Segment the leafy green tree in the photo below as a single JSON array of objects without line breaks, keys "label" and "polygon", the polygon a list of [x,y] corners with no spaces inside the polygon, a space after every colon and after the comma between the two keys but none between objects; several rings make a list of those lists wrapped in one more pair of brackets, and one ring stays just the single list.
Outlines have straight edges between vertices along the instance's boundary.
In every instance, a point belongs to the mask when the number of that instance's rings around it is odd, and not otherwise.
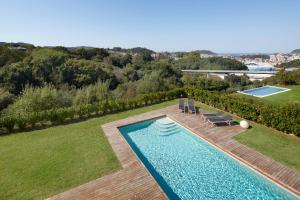
[{"label": "leafy green tree", "polygon": [[60,84],[59,83],[59,78],[58,73],[59,75],[59,69],[64,62],[69,58],[69,55],[62,51],[53,49],[45,48],[40,48],[42,49],[38,49],[34,50],[31,54],[31,57],[25,61],[25,63],[31,66],[33,75],[42,83]]},{"label": "leafy green tree", "polygon": [[134,97],[138,94],[137,89],[138,82],[128,82],[118,85],[118,87],[113,92],[116,97],[119,98],[125,99]]},{"label": "leafy green tree", "polygon": [[109,75],[103,69],[103,65],[102,67],[101,63],[95,61],[85,60],[69,59],[65,64],[61,66],[60,71],[61,78],[61,82],[66,83],[70,85],[77,86],[75,87],[80,88],[87,85],[96,83],[98,80],[103,81],[109,79]]},{"label": "leafy green tree", "polygon": [[277,65],[277,67],[284,68],[300,68],[300,59],[295,59],[295,60],[287,62],[288,63],[284,63]]},{"label": "leafy green tree", "polygon": [[20,63],[15,63],[8,66],[3,67],[0,71],[0,80],[2,87],[6,88],[7,89],[11,92],[15,94],[19,94],[25,86],[26,85],[40,86],[41,82],[34,76],[32,69],[29,64],[25,64],[22,62],[18,62]]},{"label": "leafy green tree", "polygon": [[182,80],[185,86],[193,86],[197,85],[199,79],[201,75],[192,73],[184,73],[182,77]]},{"label": "leafy green tree", "polygon": [[152,92],[163,91],[173,89],[177,87],[182,86],[182,83],[180,79],[180,73],[173,68],[169,63],[163,62],[154,62],[150,64],[149,72],[138,82],[138,93],[147,93]]},{"label": "leafy green tree", "polygon": [[133,60],[134,63],[142,65],[148,62],[151,62],[153,59],[150,52],[142,52],[142,53],[135,56]]},{"label": "leafy green tree", "polygon": [[227,76],[226,75],[225,79],[229,84],[231,86],[244,86],[248,85],[252,83],[247,75],[238,76],[234,74],[231,74]]},{"label": "leafy green tree", "polygon": [[134,69],[132,65],[131,64],[127,64],[125,68],[122,69],[122,72],[125,77],[126,77],[126,81],[137,81],[139,78],[138,71]]},{"label": "leafy green tree", "polygon": [[199,83],[198,84],[201,89],[208,90],[214,90],[219,91],[226,90],[229,86],[229,85],[226,81],[221,79],[222,78],[216,77],[212,77],[208,78],[204,77],[200,77],[199,79]]},{"label": "leafy green tree", "polygon": [[92,59],[100,61],[104,58],[108,56],[110,56],[109,55],[108,51],[102,48],[91,48],[87,49],[85,48],[81,48],[76,50],[75,49],[75,53],[79,59],[83,59],[90,60]]},{"label": "leafy green tree", "polygon": [[130,54],[126,54],[124,55],[111,55],[108,57],[104,58],[104,63],[109,65],[113,65],[113,66],[122,68],[126,66],[126,65],[131,63],[132,61],[132,56]]},{"label": "leafy green tree", "polygon": [[44,86],[46,87],[38,87],[26,86],[21,95],[17,98],[15,102],[6,109],[4,111],[5,113],[10,114],[20,114],[20,115],[29,113],[58,108],[64,107],[68,107],[72,105],[72,97],[71,93],[67,90],[57,90],[54,86],[48,85]]},{"label": "leafy green tree", "polygon": [[15,97],[13,94],[9,93],[10,92],[4,89],[5,88],[0,88],[0,111],[7,107],[10,104],[14,101]]},{"label": "leafy green tree", "polygon": [[246,70],[249,68],[242,63],[238,61],[231,59],[227,58],[217,57],[201,58],[199,53],[194,52],[189,54],[185,56],[181,59],[176,62],[175,65],[180,69],[200,69],[221,70]]},{"label": "leafy green tree", "polygon": [[73,105],[79,105],[94,104],[109,100],[110,99],[112,98],[112,95],[109,88],[109,81],[104,82],[98,81],[96,84],[87,86],[81,89],[78,89],[74,98]]},{"label": "leafy green tree", "polygon": [[18,62],[24,59],[27,54],[25,51],[21,50],[13,49],[8,48],[10,47],[2,46],[4,47],[0,47],[0,67],[2,67],[6,65],[9,65],[13,63]]}]

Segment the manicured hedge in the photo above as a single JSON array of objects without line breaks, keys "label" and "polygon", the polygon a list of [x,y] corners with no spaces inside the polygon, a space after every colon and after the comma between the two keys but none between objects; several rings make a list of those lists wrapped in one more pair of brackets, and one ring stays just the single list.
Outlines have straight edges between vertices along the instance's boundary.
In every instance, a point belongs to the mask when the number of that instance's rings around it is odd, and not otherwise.
[{"label": "manicured hedge", "polygon": [[0,128],[2,131],[2,133],[8,133],[14,130],[21,130],[29,127],[33,128],[38,125],[41,126],[48,124],[60,124],[68,120],[90,117],[95,115],[99,116],[112,113],[118,112],[150,105],[174,99],[181,97],[186,97],[185,90],[180,88],[165,92],[152,93],[150,94],[140,95],[131,99],[118,99],[110,100],[96,104],[90,104],[78,106],[69,107],[65,108],[53,109],[40,112],[28,113],[24,115],[15,114],[15,115],[4,116],[0,118]]},{"label": "manicured hedge", "polygon": [[186,88],[187,95],[196,100],[209,105],[229,112],[241,117],[242,118],[254,121],[287,133],[292,133],[300,137],[300,108],[299,104],[287,104],[277,105],[271,104],[261,101],[254,99],[245,98],[225,93],[207,91],[196,88]]}]

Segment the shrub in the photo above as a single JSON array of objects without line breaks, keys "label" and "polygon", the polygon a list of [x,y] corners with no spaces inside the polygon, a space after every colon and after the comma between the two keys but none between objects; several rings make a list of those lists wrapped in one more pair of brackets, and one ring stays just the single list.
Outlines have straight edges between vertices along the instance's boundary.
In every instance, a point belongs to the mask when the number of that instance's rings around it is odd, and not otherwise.
[{"label": "shrub", "polygon": [[46,86],[41,88],[35,88],[30,86],[26,86],[22,93],[17,99],[14,104],[10,105],[5,111],[5,113],[12,114],[10,115],[18,114],[22,115],[34,112],[39,112],[45,110],[54,109],[58,109],[58,108],[71,106],[71,96],[68,91],[58,90],[53,86],[49,85]]},{"label": "shrub", "polygon": [[94,85],[90,85],[81,89],[78,89],[74,98],[73,105],[79,105],[94,104],[111,99],[112,95],[109,89],[109,85],[110,85],[109,81],[103,82],[99,81]]},{"label": "shrub", "polygon": [[2,88],[0,88],[0,111],[7,107],[9,104],[13,103],[14,99],[15,99],[15,96],[14,95],[10,93],[6,90]]},{"label": "shrub", "polygon": [[15,122],[16,120],[16,125],[17,125],[19,129],[23,129],[26,128],[28,122],[27,117],[28,116],[20,115],[16,118]]},{"label": "shrub", "polygon": [[10,116],[7,116],[0,118],[0,127],[6,128],[10,133],[13,129],[16,123],[16,118],[12,116],[8,115]]},{"label": "shrub", "polygon": [[280,106],[269,104],[262,101],[252,99],[248,98],[244,98],[237,96],[233,96],[232,94],[212,92],[190,87],[185,89],[187,94],[191,97],[201,102],[223,110],[230,112],[239,116],[243,118],[261,123],[265,125],[287,133],[292,133],[300,136],[300,106],[297,104],[291,104]]},{"label": "shrub", "polygon": [[0,128],[5,128],[9,133],[13,130],[16,125],[19,129],[23,129],[29,126],[34,127],[38,123],[42,124],[46,122],[51,122],[52,124],[56,124],[63,123],[67,119],[71,119],[77,116],[81,117],[81,118],[90,116],[94,114],[100,114],[100,115],[122,111],[129,109],[140,107],[140,106],[152,104],[163,101],[186,96],[184,89],[176,89],[171,91],[165,92],[153,93],[140,95],[134,98],[128,99],[119,99],[103,101],[96,104],[81,104],[74,106],[70,107],[52,108],[47,110],[36,112],[18,113],[11,115],[6,114],[0,121]]}]

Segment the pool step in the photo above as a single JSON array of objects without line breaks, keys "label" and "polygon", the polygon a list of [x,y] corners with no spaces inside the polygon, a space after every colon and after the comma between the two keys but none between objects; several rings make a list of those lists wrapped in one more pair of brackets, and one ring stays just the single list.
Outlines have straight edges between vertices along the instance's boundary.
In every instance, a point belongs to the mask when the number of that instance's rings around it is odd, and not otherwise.
[{"label": "pool step", "polygon": [[178,128],[177,127],[176,123],[175,123],[171,121],[157,120],[155,123],[156,128],[159,130],[159,135],[163,136],[167,136],[175,134],[179,132]]},{"label": "pool step", "polygon": [[161,123],[157,122],[156,121],[155,126],[160,129],[164,129],[168,130],[169,129],[176,128],[176,124],[174,122],[168,123]]},{"label": "pool step", "polygon": [[171,128],[176,127],[176,124],[174,123],[172,124],[167,124],[169,125],[162,124],[164,125],[160,124],[156,124],[156,127],[163,129],[167,129]]},{"label": "pool step", "polygon": [[161,136],[168,136],[179,133],[180,131],[177,129],[169,131],[160,131],[159,134]]}]

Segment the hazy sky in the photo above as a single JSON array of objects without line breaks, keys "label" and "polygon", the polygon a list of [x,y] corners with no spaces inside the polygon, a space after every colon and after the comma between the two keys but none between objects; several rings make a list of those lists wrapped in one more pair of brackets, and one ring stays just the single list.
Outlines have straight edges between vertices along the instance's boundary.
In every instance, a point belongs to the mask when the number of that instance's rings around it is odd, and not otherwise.
[{"label": "hazy sky", "polygon": [[11,42],[26,42],[38,45],[88,46],[105,47],[120,46],[126,48],[140,46],[149,48],[158,51],[186,51],[200,49],[208,49],[219,53],[274,52],[289,52],[296,48],[300,48],[300,0],[174,0],[56,0],[0,0],[0,41]]}]

